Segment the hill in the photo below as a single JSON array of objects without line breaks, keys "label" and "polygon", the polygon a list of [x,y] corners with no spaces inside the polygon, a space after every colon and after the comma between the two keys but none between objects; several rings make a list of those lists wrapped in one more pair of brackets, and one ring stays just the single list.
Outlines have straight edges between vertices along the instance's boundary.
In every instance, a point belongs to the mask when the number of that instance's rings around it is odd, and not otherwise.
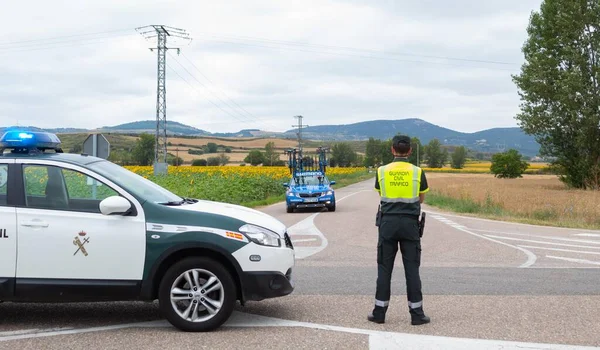
[{"label": "hill", "polygon": [[[513,148],[528,156],[537,156],[540,147],[533,137],[525,134],[519,127],[505,128],[494,128],[471,133],[465,133],[446,128],[415,118],[390,120],[378,120],[338,125],[325,125],[311,126],[303,129],[302,133],[305,140],[326,141],[364,141],[372,137],[380,139],[388,139],[398,133],[402,133],[417,137],[424,144],[435,138],[446,145],[463,145],[475,151],[493,153]],[[204,137],[227,138],[271,138],[296,139],[296,129],[288,130],[282,133],[263,131],[256,129],[244,129],[234,133],[213,133],[174,121],[167,121],[167,134],[171,137]],[[144,120],[113,126],[106,126],[93,130],[88,130],[64,127],[45,130],[61,134],[68,133],[78,133],[101,132],[115,134],[138,134],[144,132],[154,134],[156,126],[155,120]],[[20,127],[29,129],[42,130],[35,127]]]},{"label": "hill", "polygon": [[[399,133],[405,134],[419,138],[423,144],[427,143],[431,140],[437,138],[442,144],[453,145],[462,145],[476,151],[495,153],[506,149],[513,148],[526,155],[533,156],[537,155],[540,147],[533,137],[526,134],[518,127],[508,128],[494,128],[472,133],[465,133],[438,126],[417,118],[389,120],[376,120],[343,125],[323,125],[304,128],[302,132],[304,138],[322,140],[365,140],[371,137],[379,139],[388,139]],[[284,135],[295,135],[296,129],[286,131]]]}]

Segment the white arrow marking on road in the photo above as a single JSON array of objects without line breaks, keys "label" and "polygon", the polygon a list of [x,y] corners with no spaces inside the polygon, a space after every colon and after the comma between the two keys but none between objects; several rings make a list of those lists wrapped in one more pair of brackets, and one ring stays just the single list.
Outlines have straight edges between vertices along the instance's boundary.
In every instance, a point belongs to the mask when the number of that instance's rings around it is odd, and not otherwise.
[{"label": "white arrow marking on road", "polygon": [[519,250],[523,252],[527,255],[527,261],[518,267],[523,268],[532,266],[537,261],[537,256],[532,252],[526,249],[521,246],[517,246],[513,245],[494,239],[472,232],[465,227],[455,223],[441,216],[437,215],[432,215],[433,218],[445,223],[451,226],[456,229],[470,234],[474,236],[494,242],[500,244]]},{"label": "white arrow marking on road", "polygon": [[[292,243],[296,242],[293,238],[295,236],[317,236],[321,239],[321,243],[319,246],[307,247],[295,247],[295,258],[300,260],[318,253],[326,248],[328,244],[328,241],[322,232],[315,226],[314,219],[322,212],[318,212],[288,228],[288,232],[292,238],[292,242]],[[338,203],[358,193],[369,191],[370,190],[362,190],[350,194],[335,201]]]},{"label": "white arrow marking on road", "polygon": [[600,246],[590,246],[578,245],[561,243],[546,241],[542,241],[525,239],[509,237],[500,236],[492,235],[484,235],[487,237],[502,239],[516,241],[533,243],[544,244],[559,246],[578,248],[591,249],[600,249]]}]

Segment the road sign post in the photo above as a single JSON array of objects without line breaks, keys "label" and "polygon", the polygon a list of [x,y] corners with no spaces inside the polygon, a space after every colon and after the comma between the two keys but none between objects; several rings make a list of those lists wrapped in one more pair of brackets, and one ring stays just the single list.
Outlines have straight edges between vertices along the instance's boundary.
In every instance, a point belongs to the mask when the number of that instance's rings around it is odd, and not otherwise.
[{"label": "road sign post", "polygon": [[83,153],[104,159],[108,159],[110,152],[110,144],[106,138],[101,134],[90,134],[84,142],[83,147]]},{"label": "road sign post", "polygon": [[[97,157],[105,159],[109,158],[110,152],[110,144],[108,140],[101,134],[90,134],[84,142],[83,147],[83,153]],[[88,185],[92,185],[92,196],[96,200],[97,188],[100,184],[95,180],[88,177]]]}]

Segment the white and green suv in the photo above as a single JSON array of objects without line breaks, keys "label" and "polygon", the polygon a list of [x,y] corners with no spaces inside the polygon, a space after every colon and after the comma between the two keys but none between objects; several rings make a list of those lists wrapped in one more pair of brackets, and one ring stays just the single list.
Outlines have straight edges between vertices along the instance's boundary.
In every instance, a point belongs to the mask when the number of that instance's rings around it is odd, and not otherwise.
[{"label": "white and green suv", "polygon": [[284,224],[269,215],[241,206],[179,197],[145,178],[107,160],[86,155],[61,153],[59,140],[54,134],[25,131],[6,131],[0,140],[0,212],[0,300],[16,302],[65,302],[158,300],[162,314],[174,326],[183,331],[210,331],[222,325],[230,316],[237,300],[242,303],[287,295],[293,291],[292,272],[295,261],[294,249]]}]

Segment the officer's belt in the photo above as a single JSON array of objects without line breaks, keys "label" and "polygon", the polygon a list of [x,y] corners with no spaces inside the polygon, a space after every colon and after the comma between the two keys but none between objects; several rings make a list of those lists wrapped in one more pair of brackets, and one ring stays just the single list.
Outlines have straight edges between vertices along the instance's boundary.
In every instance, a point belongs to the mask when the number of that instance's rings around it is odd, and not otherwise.
[{"label": "officer's belt", "polygon": [[420,198],[419,197],[407,198],[397,198],[381,197],[381,202],[390,203],[415,203],[419,202]]}]

